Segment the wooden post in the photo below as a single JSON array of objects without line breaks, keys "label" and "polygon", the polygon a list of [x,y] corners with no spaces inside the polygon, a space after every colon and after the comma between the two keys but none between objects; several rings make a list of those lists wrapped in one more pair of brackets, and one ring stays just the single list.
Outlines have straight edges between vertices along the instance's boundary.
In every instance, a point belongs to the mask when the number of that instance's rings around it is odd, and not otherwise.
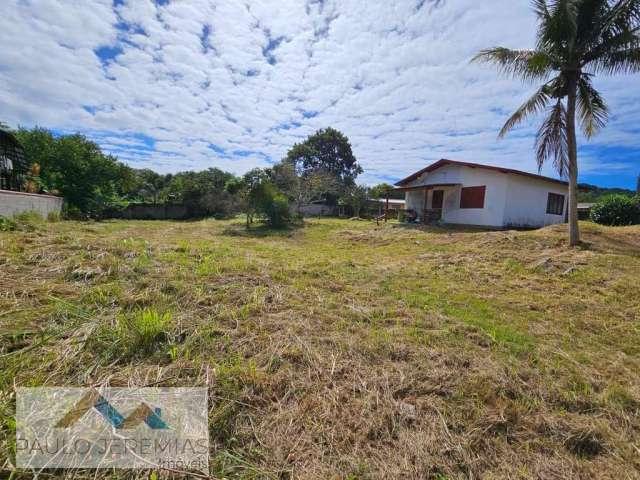
[{"label": "wooden post", "polygon": [[386,199],[385,216],[385,223],[387,222],[387,218],[389,209],[389,192],[387,189],[386,194]]},{"label": "wooden post", "polygon": [[425,188],[424,193],[424,202],[423,207],[422,222],[423,224],[427,224],[427,208],[428,202],[427,204],[428,196],[428,190],[429,189]]}]

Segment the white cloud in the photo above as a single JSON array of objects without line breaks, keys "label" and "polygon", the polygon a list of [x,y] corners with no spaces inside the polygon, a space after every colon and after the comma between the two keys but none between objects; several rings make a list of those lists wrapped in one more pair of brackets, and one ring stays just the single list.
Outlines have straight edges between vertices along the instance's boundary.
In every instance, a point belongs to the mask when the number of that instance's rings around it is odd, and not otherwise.
[{"label": "white cloud", "polygon": [[[468,64],[472,55],[482,48],[497,45],[528,47],[533,45],[535,26],[528,2],[455,0],[436,8],[414,0],[387,2],[364,2],[357,0],[214,1],[210,0],[172,1],[161,6],[150,0],[129,0],[115,6],[112,0],[4,0],[0,24],[0,111],[4,121],[29,126],[37,124],[62,131],[80,130],[100,142],[106,150],[137,167],[150,167],[164,172],[215,166],[238,173],[280,159],[293,144],[320,127],[335,126],[350,137],[355,153],[366,170],[361,180],[371,182],[404,176],[443,156],[536,171],[532,148],[535,123],[528,124],[500,143],[495,136],[507,116],[534,88],[500,78],[492,68]],[[598,156],[614,145],[637,151],[640,110],[638,76],[596,79],[614,113],[609,127],[595,140],[584,161],[584,172],[595,173],[604,165],[617,175],[628,175],[638,163]],[[95,51],[109,54],[100,60]]]}]

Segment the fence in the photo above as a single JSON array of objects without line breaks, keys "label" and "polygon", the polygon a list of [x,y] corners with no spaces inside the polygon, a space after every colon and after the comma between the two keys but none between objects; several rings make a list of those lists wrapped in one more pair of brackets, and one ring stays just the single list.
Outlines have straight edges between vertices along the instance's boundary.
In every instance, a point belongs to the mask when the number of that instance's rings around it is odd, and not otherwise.
[{"label": "fence", "polygon": [[62,209],[63,202],[63,198],[49,195],[20,192],[4,190],[0,190],[0,216],[7,217],[11,217],[18,214],[30,211],[35,211],[45,218],[50,214],[60,214]]},{"label": "fence", "polygon": [[130,204],[122,210],[117,210],[107,213],[105,217],[112,218],[130,219],[141,220],[178,220],[191,218],[189,210],[185,205],[179,204]]}]

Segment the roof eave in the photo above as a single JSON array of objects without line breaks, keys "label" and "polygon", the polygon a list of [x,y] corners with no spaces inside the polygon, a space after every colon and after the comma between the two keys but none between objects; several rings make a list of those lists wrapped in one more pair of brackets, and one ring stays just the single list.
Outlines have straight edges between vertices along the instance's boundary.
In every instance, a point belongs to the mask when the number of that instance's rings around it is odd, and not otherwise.
[{"label": "roof eave", "polygon": [[471,168],[482,168],[497,171],[506,174],[512,174],[525,176],[545,181],[561,184],[568,187],[568,182],[563,180],[553,178],[531,173],[508,168],[472,163],[446,159],[441,159],[418,171],[394,184],[397,187],[402,187],[407,183],[412,181],[418,178],[425,173],[433,171],[445,165],[456,165],[465,166]]}]

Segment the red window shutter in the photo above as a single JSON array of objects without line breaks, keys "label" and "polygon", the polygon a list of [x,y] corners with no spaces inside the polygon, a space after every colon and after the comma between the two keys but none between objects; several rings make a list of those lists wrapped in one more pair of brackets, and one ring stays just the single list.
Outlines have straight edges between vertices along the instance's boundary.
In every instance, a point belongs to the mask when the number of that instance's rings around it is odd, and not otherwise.
[{"label": "red window shutter", "polygon": [[485,198],[486,186],[475,186],[473,187],[463,187],[461,190],[460,208],[463,209],[475,208],[480,209],[484,208],[484,202]]}]

